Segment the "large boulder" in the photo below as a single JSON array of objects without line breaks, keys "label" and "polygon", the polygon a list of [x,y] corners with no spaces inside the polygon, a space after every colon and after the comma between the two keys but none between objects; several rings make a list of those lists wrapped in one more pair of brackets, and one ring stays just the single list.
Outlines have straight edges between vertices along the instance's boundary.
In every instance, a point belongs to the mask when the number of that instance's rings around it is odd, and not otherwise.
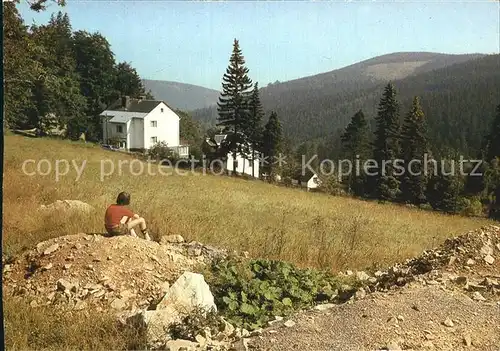
[{"label": "large boulder", "polygon": [[157,310],[168,309],[174,309],[179,311],[185,309],[187,314],[197,307],[208,311],[212,310],[217,311],[213,296],[208,285],[205,281],[203,275],[196,273],[188,272],[184,272],[172,286],[156,307]]},{"label": "large boulder", "polygon": [[77,200],[57,200],[57,201],[48,205],[41,205],[39,209],[44,212],[51,213],[71,212],[78,213],[91,213],[94,209],[92,206],[84,202]]},{"label": "large boulder", "polygon": [[205,281],[203,275],[190,272],[184,272],[170,288],[164,297],[156,307],[156,310],[145,310],[132,317],[131,322],[138,323],[147,330],[147,334],[148,344],[155,345],[163,343],[169,339],[168,332],[169,327],[173,324],[182,322],[182,318],[188,315],[196,309],[204,312],[217,311],[213,296],[208,285]]}]

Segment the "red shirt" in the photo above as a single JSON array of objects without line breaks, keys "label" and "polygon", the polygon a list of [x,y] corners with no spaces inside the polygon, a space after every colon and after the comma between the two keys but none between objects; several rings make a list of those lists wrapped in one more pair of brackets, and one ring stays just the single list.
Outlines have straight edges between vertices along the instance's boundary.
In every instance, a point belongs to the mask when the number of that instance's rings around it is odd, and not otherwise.
[{"label": "red shirt", "polygon": [[135,215],[134,214],[131,210],[124,206],[113,204],[114,205],[110,205],[106,211],[105,216],[105,227],[110,229],[120,224],[120,220],[125,216],[129,217],[133,217]]}]

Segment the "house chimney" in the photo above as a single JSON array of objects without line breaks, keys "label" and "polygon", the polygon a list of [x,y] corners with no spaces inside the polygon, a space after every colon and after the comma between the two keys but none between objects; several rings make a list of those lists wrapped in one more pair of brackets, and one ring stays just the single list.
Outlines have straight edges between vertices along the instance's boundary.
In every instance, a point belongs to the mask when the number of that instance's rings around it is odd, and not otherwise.
[{"label": "house chimney", "polygon": [[122,96],[122,107],[126,110],[128,110],[130,106],[130,97],[128,96]]}]

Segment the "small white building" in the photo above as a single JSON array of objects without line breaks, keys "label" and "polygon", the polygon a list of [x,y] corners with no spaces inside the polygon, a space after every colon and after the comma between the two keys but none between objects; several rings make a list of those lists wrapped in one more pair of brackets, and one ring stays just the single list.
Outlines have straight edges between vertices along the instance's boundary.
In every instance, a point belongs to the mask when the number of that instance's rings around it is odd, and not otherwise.
[{"label": "small white building", "polygon": [[[255,153],[254,159],[252,162],[252,157],[243,155],[237,152],[236,157],[236,165],[235,169],[236,173],[241,174],[245,174],[251,176],[253,175],[254,178],[259,178],[260,170],[260,161],[257,153]],[[206,143],[215,150],[219,148],[225,138],[226,140],[227,134],[221,134],[213,136],[215,137],[206,139]],[[225,157],[225,161],[224,166],[225,170],[229,171],[233,171],[233,153],[229,152]],[[250,154],[251,156],[251,148],[250,150]],[[253,163],[253,169],[251,168]]]},{"label": "small white building", "polygon": [[103,138],[105,143],[109,144],[113,141],[117,141],[119,147],[126,150],[137,149],[149,149],[158,142],[165,142],[169,148],[173,149],[180,157],[188,157],[190,148],[186,145],[180,145],[180,140],[179,117],[164,101],[140,99],[131,99],[126,95],[99,115],[102,116]]},{"label": "small white building", "polygon": [[322,183],[321,179],[319,177],[315,172],[311,172],[310,170],[306,170],[304,173],[300,173],[296,176],[296,180],[297,184],[300,183],[301,187],[306,188],[307,192],[308,191],[312,189],[316,189],[320,187]]}]

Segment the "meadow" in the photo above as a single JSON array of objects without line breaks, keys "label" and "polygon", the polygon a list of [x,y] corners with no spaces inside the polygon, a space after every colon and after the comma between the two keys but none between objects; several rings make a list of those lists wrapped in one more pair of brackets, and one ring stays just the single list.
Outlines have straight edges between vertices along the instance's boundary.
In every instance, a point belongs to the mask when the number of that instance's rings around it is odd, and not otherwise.
[{"label": "meadow", "polygon": [[[104,211],[120,191],[128,191],[132,197],[131,209],[145,217],[154,236],[180,234],[188,240],[195,240],[208,244],[249,252],[251,256],[286,260],[298,265],[337,270],[348,268],[359,269],[398,262],[440,243],[446,238],[489,223],[486,219],[446,215],[392,204],[381,204],[344,197],[337,197],[269,184],[261,181],[188,172],[183,176],[162,167],[164,175],[158,173],[158,165],[150,165],[149,174],[146,166],[129,155],[101,149],[96,145],[49,139],[33,139],[10,135],[5,139],[3,202],[4,206],[3,229],[4,255],[12,255],[41,241],[53,237],[81,232],[102,233]],[[43,217],[36,209],[41,205],[64,199],[82,200],[96,208],[92,215]],[[54,169],[57,159],[63,172],[67,160],[70,170],[56,181]],[[46,174],[50,162],[53,172]],[[33,160],[26,163],[24,172],[22,163],[27,160]],[[35,164],[40,164],[39,173]]]},{"label": "meadow", "polygon": [[[34,139],[8,134],[5,138],[3,193],[3,257],[8,258],[49,238],[82,232],[91,233],[103,233],[103,218],[106,207],[113,202],[120,191],[128,191],[131,195],[131,208],[146,218],[153,236],[157,239],[163,235],[179,234],[186,238],[221,247],[249,252],[251,256],[286,260],[302,267],[313,267],[336,271],[344,269],[370,269],[389,265],[413,256],[426,249],[437,245],[446,238],[490,223],[487,219],[453,216],[390,204],[383,204],[277,186],[254,180],[192,173],[182,176],[163,168],[164,175],[159,174],[157,166],[153,165],[149,174],[145,165],[126,154],[104,150],[92,144],[50,139]],[[136,336],[117,328],[112,322],[112,316],[97,314],[90,311],[76,315],[58,315],[47,307],[34,309],[4,296],[6,343],[8,349],[106,349],[139,348]],[[58,216],[46,217],[36,209],[41,205],[64,199],[82,200],[96,209],[89,215]],[[68,172],[57,180],[54,171],[56,160],[64,173],[67,160]],[[108,176],[102,176],[102,166]],[[47,172],[50,163],[53,172]],[[116,171],[110,172],[112,164]]]}]

